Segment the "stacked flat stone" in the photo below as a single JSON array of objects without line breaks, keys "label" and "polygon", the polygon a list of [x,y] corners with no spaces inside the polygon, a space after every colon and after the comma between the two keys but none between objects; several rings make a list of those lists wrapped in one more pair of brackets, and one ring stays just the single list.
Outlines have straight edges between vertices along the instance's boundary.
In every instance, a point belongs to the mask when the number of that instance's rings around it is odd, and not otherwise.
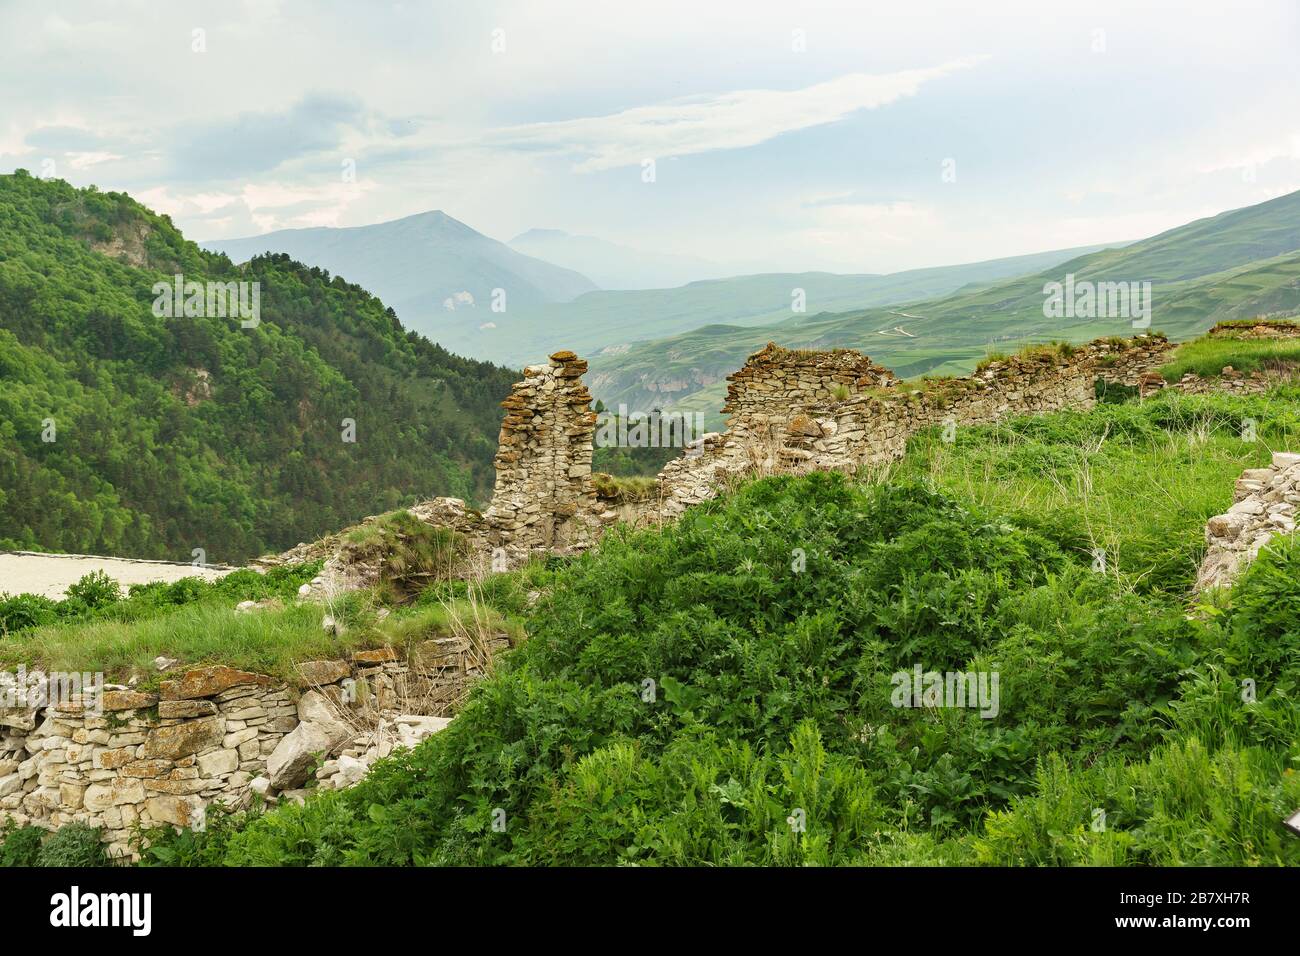
[{"label": "stacked flat stone", "polygon": [[750,356],[743,368],[729,377],[727,433],[709,437],[660,472],[661,515],[671,520],[693,505],[716,495],[728,482],[742,476],[773,471],[849,470],[886,463],[903,456],[908,438],[922,428],[949,423],[959,426],[988,424],[1009,416],[1090,407],[1095,403],[1094,380],[1137,386],[1165,361],[1171,345],[1163,336],[1153,335],[1126,340],[1100,340],[1062,354],[1048,350],[991,362],[971,376],[937,381],[921,391],[904,390],[892,372],[851,349],[817,352],[783,349],[771,344]]},{"label": "stacked flat stone", "polygon": [[524,380],[514,385],[510,396],[500,404],[506,410],[495,461],[496,480],[492,502],[484,518],[501,545],[525,549],[559,549],[589,545],[598,533],[606,510],[596,495],[591,466],[597,416],[591,409],[591,394],[581,380],[588,364],[568,350],[551,354],[549,363],[524,368]]},{"label": "stacked flat stone", "polygon": [[1246,470],[1237,481],[1234,490],[1234,503],[1226,513],[1210,518],[1206,527],[1207,552],[1199,569],[1196,590],[1230,586],[1245,568],[1276,535],[1294,533],[1296,525],[1296,513],[1300,503],[1300,453],[1274,453],[1270,467]]},{"label": "stacked flat stone", "polygon": [[[0,819],[53,829],[75,821],[102,828],[112,854],[129,855],[134,826],[202,827],[208,805],[244,806],[252,793],[296,799],[320,757],[351,748],[386,724],[409,728],[392,735],[396,745],[405,745],[441,727],[496,655],[510,646],[506,635],[495,635],[482,648],[459,636],[416,643],[404,656],[389,647],[358,651],[348,660],[307,661],[298,665],[291,685],[263,675],[220,666],[195,668],[162,683],[158,694],[113,687],[99,694],[100,707],[88,707],[83,700],[61,701],[54,705],[0,709]],[[46,676],[36,671],[26,675],[25,684],[35,688]],[[365,767],[376,758],[367,744]],[[21,700],[37,702],[45,698],[25,695]]]}]

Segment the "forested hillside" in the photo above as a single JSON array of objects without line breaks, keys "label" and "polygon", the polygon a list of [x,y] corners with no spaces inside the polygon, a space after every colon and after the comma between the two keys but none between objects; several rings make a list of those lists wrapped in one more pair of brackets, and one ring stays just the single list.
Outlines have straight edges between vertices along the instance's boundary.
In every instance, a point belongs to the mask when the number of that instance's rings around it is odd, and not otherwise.
[{"label": "forested hillside", "polygon": [[[166,217],[156,215],[124,194],[81,190],[20,172],[0,177],[0,546],[190,560],[194,548],[204,548],[209,562],[233,562],[296,543],[418,498],[445,493],[480,501],[490,493],[500,402],[517,374],[501,367],[461,358],[403,328],[393,310],[358,286],[280,255],[260,257],[240,267],[185,240]],[[260,325],[245,329],[237,317],[155,317],[153,284],[185,280],[260,283]]]}]

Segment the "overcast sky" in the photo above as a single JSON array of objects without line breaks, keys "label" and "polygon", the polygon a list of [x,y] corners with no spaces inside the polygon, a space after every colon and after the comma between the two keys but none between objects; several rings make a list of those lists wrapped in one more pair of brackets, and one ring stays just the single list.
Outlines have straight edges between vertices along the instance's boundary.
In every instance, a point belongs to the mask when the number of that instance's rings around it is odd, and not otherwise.
[{"label": "overcast sky", "polygon": [[752,269],[880,272],[1142,237],[1193,219],[1300,189],[1300,5],[1293,0],[949,3],[903,0],[813,3],[538,0],[527,2],[309,2],[266,0],[191,2],[0,0],[0,172],[20,168],[129,193],[172,218],[193,239],[229,238],[296,226],[368,224],[437,208],[500,240],[537,226],[593,235],[645,249],[695,255]]}]

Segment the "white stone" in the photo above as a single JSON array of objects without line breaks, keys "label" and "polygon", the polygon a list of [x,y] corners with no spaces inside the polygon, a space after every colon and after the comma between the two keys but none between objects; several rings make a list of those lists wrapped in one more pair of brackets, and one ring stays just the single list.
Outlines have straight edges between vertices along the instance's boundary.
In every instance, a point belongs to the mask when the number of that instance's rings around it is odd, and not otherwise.
[{"label": "white stone", "polygon": [[271,787],[280,791],[291,790],[306,781],[311,764],[318,759],[328,757],[332,750],[346,739],[347,731],[345,726],[336,722],[326,723],[303,721],[289,734],[284,737],[267,759],[266,770]]},{"label": "white stone", "polygon": [[238,753],[232,750],[221,749],[203,755],[198,758],[198,768],[203,777],[215,777],[234,772],[238,766],[239,758]]}]

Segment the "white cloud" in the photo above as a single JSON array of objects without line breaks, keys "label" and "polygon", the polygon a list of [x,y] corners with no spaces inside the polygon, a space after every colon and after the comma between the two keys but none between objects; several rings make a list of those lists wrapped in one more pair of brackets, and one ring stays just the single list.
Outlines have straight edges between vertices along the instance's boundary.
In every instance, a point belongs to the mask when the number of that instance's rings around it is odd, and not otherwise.
[{"label": "white cloud", "polygon": [[574,167],[577,172],[588,172],[639,164],[644,160],[757,145],[781,134],[839,121],[859,110],[874,109],[916,94],[923,84],[977,64],[987,57],[969,57],[932,67],[881,74],[854,73],[798,90],[740,90],[718,95],[686,97],[651,106],[636,107],[611,115],[520,125],[496,131],[491,138],[500,144],[587,156]]},{"label": "white cloud", "polygon": [[195,216],[202,217],[239,201],[240,197],[233,193],[200,193],[183,194],[173,193],[168,187],[160,186],[150,189],[137,191],[134,195],[139,202],[156,211],[170,216],[174,219],[184,216]]},{"label": "white cloud", "polygon": [[101,163],[120,160],[124,158],[121,154],[102,151],[87,151],[85,152],[69,152],[67,156],[69,165],[74,169],[84,169]]},{"label": "white cloud", "polygon": [[1287,136],[1280,137],[1274,140],[1258,143],[1246,148],[1239,148],[1231,153],[1223,153],[1201,166],[1196,170],[1201,173],[1212,173],[1261,166],[1278,159],[1287,159],[1300,160],[1300,132],[1295,132]]}]

